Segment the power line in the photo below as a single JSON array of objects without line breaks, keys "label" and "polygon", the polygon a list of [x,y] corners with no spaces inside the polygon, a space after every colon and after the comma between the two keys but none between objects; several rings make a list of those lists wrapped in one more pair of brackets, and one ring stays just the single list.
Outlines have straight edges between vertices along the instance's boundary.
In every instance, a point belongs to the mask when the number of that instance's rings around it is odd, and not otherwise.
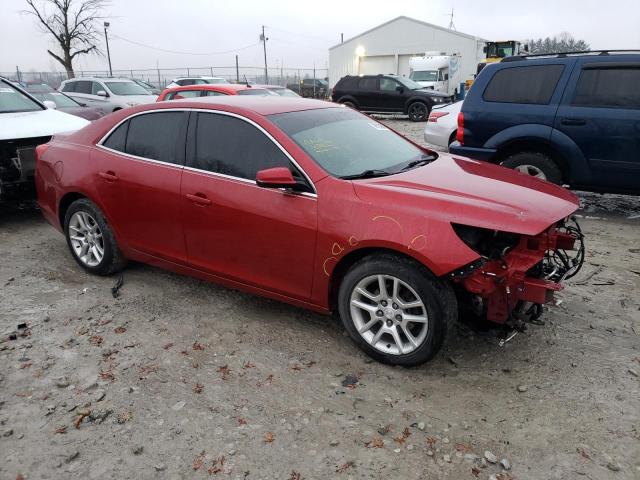
[{"label": "power line", "polygon": [[203,56],[207,56],[220,55],[234,53],[254,47],[260,44],[261,42],[254,43],[250,45],[245,46],[238,48],[225,51],[203,53],[199,53],[179,51],[165,49],[148,45],[125,38],[118,35],[111,34],[113,38],[129,43],[146,48],[166,53],[186,55]]}]

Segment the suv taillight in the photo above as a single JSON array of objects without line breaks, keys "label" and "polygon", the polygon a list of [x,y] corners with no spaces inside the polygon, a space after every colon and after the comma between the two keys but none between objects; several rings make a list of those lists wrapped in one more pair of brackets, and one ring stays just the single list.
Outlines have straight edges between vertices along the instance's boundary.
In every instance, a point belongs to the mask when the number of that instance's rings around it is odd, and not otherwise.
[{"label": "suv taillight", "polygon": [[456,139],[460,144],[464,144],[464,115],[461,111],[458,115],[457,122],[458,122],[458,126],[456,134]]}]

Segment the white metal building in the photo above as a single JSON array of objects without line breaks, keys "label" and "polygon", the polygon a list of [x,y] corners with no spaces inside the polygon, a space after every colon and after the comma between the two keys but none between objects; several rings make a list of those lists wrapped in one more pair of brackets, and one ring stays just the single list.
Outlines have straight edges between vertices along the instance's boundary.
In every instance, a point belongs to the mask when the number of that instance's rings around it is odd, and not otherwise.
[{"label": "white metal building", "polygon": [[447,54],[459,54],[461,58],[462,81],[472,77],[476,72],[478,62],[483,58],[484,39],[404,16],[400,16],[334,46],[329,49],[329,82],[332,87],[344,75],[389,74],[409,75],[409,58],[413,56],[421,56],[428,52],[443,52]]}]

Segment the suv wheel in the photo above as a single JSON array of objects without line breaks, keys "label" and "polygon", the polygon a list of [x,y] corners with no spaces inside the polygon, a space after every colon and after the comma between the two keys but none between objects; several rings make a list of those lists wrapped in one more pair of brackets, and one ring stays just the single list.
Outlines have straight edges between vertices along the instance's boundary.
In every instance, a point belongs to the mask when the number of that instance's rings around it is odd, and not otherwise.
[{"label": "suv wheel", "polygon": [[351,101],[342,101],[344,102],[339,102],[343,105],[349,108],[356,110],[358,110],[358,109],[355,104]]},{"label": "suv wheel", "polygon": [[501,164],[504,166],[552,183],[558,184],[562,184],[562,172],[556,164],[551,158],[544,154],[536,152],[520,152],[507,157]]},{"label": "suv wheel", "polygon": [[431,359],[442,347],[449,322],[454,318],[450,313],[455,311],[455,296],[450,294],[450,287],[440,282],[427,271],[410,260],[386,254],[367,257],[353,265],[344,278],[340,286],[338,298],[340,316],[345,328],[354,342],[371,357],[383,363],[410,366],[421,364]]},{"label": "suv wheel", "polygon": [[416,122],[426,121],[429,115],[429,110],[428,106],[424,103],[420,101],[415,101],[409,105],[407,112],[410,120]]},{"label": "suv wheel", "polygon": [[100,275],[108,275],[123,269],[127,261],[118,247],[114,236],[104,217],[96,205],[87,199],[79,199],[72,203],[65,214],[64,225],[65,236],[70,250],[76,262],[88,272]]}]

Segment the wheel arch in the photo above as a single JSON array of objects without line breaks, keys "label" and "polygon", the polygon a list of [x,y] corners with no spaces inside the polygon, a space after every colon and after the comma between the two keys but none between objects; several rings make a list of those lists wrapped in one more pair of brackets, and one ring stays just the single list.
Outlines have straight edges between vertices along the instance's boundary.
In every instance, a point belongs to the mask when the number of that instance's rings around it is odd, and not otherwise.
[{"label": "wheel arch", "polygon": [[61,228],[64,229],[64,222],[67,211],[71,204],[77,200],[85,198],[88,199],[87,196],[79,192],[67,192],[60,200],[58,206],[58,219],[60,223]]},{"label": "wheel arch", "polygon": [[348,101],[352,103],[357,107],[360,108],[359,102],[352,96],[350,95],[344,95],[338,99],[337,103],[342,104]]},{"label": "wheel arch", "polygon": [[426,269],[436,279],[436,275],[425,264],[414,257],[406,253],[392,248],[376,246],[365,246],[351,251],[339,259],[332,271],[329,279],[328,300],[329,310],[333,312],[337,310],[339,288],[346,273],[355,263],[368,256],[387,254],[406,259],[412,262],[417,266]]},{"label": "wheel arch", "polygon": [[572,169],[570,163],[566,160],[565,156],[548,141],[540,138],[520,138],[505,143],[499,147],[494,158],[494,163],[498,164],[504,161],[511,155],[522,152],[534,152],[543,154],[549,157],[559,168],[562,173],[562,178],[563,182],[568,182],[572,175]]}]

